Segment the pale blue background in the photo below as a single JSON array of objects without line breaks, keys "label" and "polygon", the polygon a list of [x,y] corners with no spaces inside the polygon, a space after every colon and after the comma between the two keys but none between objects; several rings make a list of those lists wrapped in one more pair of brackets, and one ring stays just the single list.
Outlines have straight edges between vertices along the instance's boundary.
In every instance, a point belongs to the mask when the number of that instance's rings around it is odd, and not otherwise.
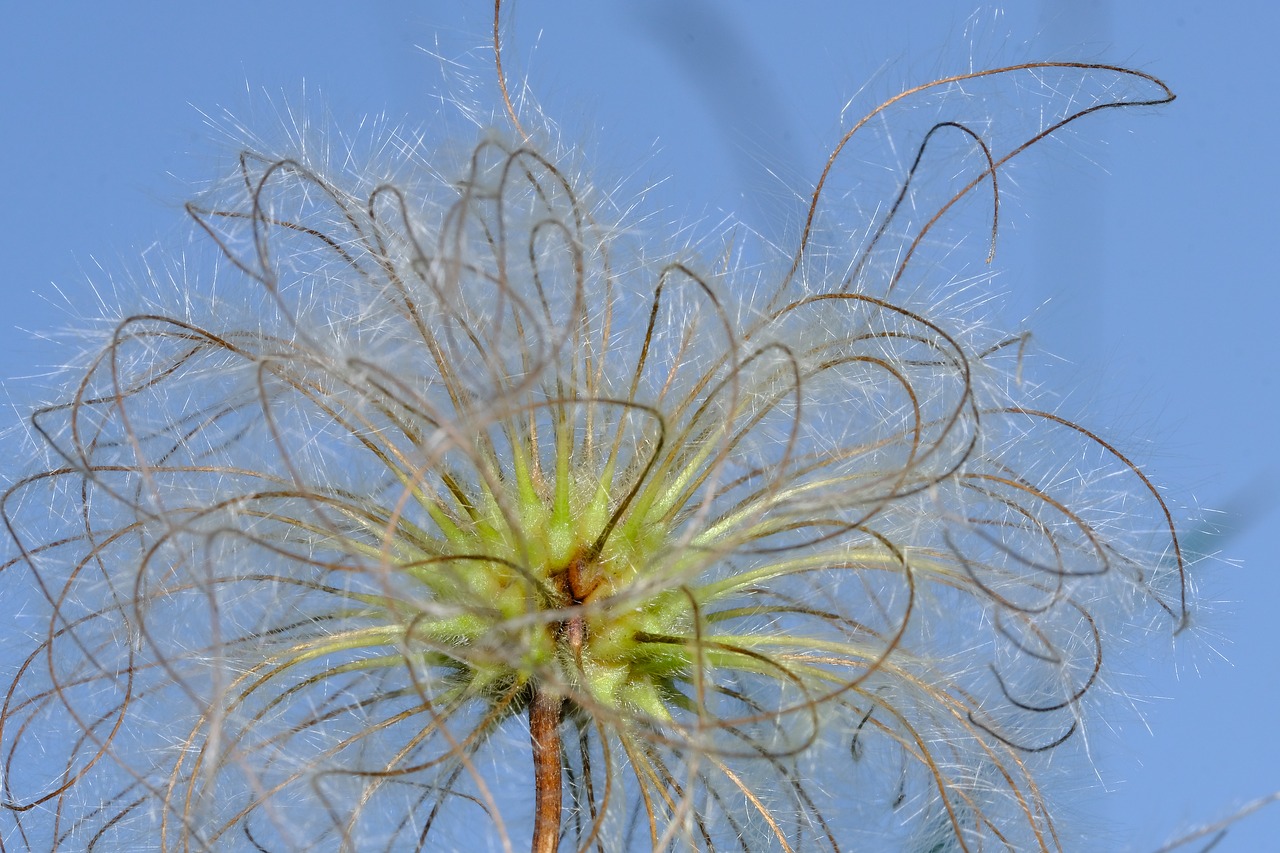
[{"label": "pale blue background", "polygon": [[[525,0],[515,11],[507,62],[569,132],[586,132],[599,178],[633,174],[632,186],[667,176],[648,204],[712,223],[731,211],[769,236],[786,237],[800,210],[787,189],[808,190],[839,131],[839,109],[875,73],[871,92],[888,94],[973,58],[980,64],[1038,58],[1101,60],[1128,64],[1166,78],[1180,98],[1160,110],[1112,111],[1024,165],[996,262],[1014,295],[1004,316],[1035,329],[1037,349],[1066,359],[1053,371],[1069,405],[1141,458],[1176,502],[1223,510],[1230,536],[1208,545],[1245,566],[1214,562],[1201,573],[1207,635],[1183,643],[1176,660],[1153,662],[1144,693],[1177,699],[1142,703],[1153,735],[1131,719],[1118,737],[1099,737],[1102,767],[1117,789],[1106,805],[1135,850],[1150,850],[1174,833],[1279,788],[1280,574],[1271,537],[1280,519],[1277,363],[1280,311],[1275,262],[1278,134],[1274,39],[1280,28],[1280,3],[1034,1],[980,9],[977,36],[965,33],[970,3],[809,0]],[[186,233],[180,209],[194,182],[222,168],[198,112],[229,108],[252,124],[263,102],[248,89],[300,103],[319,92],[341,126],[378,112],[430,129],[440,109],[441,64],[415,45],[458,59],[471,46],[471,70],[484,77],[490,11],[483,2],[26,3],[0,1],[0,374],[6,399],[21,409],[34,398],[28,376],[59,359],[56,350],[30,333],[69,322],[50,281],[88,313],[109,272],[125,268],[154,241],[172,246]],[[1239,823],[1217,851],[1276,850],[1280,805]]]}]

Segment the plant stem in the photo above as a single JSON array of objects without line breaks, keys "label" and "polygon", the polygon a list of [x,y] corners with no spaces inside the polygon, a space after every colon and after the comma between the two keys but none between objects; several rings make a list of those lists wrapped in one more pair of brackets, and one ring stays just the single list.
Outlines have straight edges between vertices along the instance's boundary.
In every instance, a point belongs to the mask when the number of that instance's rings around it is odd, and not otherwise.
[{"label": "plant stem", "polygon": [[529,718],[535,785],[535,819],[531,847],[532,853],[555,853],[559,845],[562,803],[562,782],[561,739],[559,731],[563,713],[564,698],[540,690],[535,684],[529,708]]}]

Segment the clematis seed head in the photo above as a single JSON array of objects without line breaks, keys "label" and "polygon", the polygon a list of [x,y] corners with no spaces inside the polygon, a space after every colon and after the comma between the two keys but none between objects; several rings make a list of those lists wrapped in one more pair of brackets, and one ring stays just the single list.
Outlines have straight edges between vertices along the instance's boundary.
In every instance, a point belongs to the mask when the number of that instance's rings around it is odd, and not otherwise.
[{"label": "clematis seed head", "polygon": [[[354,143],[243,148],[231,175],[186,207],[213,258],[177,307],[123,315],[59,401],[31,416],[49,465],[8,489],[1,507],[16,551],[3,571],[40,591],[47,617],[0,708],[6,849],[253,850],[633,850],[1061,849],[1077,837],[1060,827],[1049,787],[1084,731],[1116,645],[1187,620],[1184,570],[1171,514],[1147,475],[1098,433],[1023,399],[1021,337],[995,332],[976,310],[984,296],[946,273],[943,228],[977,218],[984,248],[998,229],[999,177],[1012,158],[1073,121],[1104,108],[1168,102],[1173,94],[1149,75],[1099,64],[1035,63],[951,77],[904,92],[848,131],[819,179],[794,252],[711,245],[671,255],[566,166],[567,154],[524,135],[485,134],[463,157],[429,154],[419,139],[389,132],[359,168]],[[892,191],[854,227],[839,224],[827,204],[870,127],[901,114],[898,142],[914,153]],[[966,119],[1009,90],[1034,103],[1004,124]]]}]

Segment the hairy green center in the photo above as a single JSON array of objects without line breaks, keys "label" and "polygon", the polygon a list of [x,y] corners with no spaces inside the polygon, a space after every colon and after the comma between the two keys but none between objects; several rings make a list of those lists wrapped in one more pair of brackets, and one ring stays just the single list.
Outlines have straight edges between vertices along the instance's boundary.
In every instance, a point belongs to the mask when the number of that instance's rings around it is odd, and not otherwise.
[{"label": "hairy green center", "polygon": [[517,464],[515,476],[491,480],[504,488],[484,490],[477,500],[467,495],[446,508],[438,498],[421,501],[435,522],[428,547],[401,554],[401,567],[430,592],[413,616],[409,634],[455,661],[471,690],[498,698],[521,684],[563,695],[569,702],[624,715],[641,714],[657,720],[670,720],[672,704],[684,701],[675,684],[689,669],[688,634],[694,608],[688,594],[674,583],[669,531],[642,500],[622,511],[609,474],[592,473],[591,467],[558,466],[553,477],[542,477]]}]

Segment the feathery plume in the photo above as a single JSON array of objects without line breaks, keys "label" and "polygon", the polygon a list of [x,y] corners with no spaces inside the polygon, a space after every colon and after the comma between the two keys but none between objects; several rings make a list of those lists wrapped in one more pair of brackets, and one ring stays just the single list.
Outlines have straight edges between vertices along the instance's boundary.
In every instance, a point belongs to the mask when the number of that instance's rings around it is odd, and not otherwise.
[{"label": "feathery plume", "polygon": [[[952,281],[940,232],[960,211],[985,209],[994,251],[1001,171],[1012,157],[1087,113],[1173,99],[1167,86],[1142,72],[1084,63],[1031,63],[942,79],[893,97],[847,132],[821,176],[795,253],[746,265],[737,246],[667,255],[525,130],[485,136],[453,172],[418,142],[383,140],[383,161],[355,168],[347,151],[245,149],[231,178],[187,206],[194,223],[223,260],[208,273],[239,300],[124,316],[61,402],[31,417],[55,464],[7,491],[2,512],[17,551],[5,574],[23,573],[49,604],[44,634],[17,670],[0,709],[7,849],[278,850],[534,849],[555,850],[1059,849],[1065,843],[1042,775],[1080,732],[1113,646],[1151,630],[1144,613],[1179,629],[1188,619],[1184,573],[1171,514],[1145,474],[1102,436],[1023,399],[1021,338],[997,334],[977,318],[981,295]],[[915,154],[893,189],[855,229],[837,226],[834,181],[872,127],[903,113],[919,128],[893,131]],[[990,114],[996,87],[1039,100],[1039,113]]]}]

